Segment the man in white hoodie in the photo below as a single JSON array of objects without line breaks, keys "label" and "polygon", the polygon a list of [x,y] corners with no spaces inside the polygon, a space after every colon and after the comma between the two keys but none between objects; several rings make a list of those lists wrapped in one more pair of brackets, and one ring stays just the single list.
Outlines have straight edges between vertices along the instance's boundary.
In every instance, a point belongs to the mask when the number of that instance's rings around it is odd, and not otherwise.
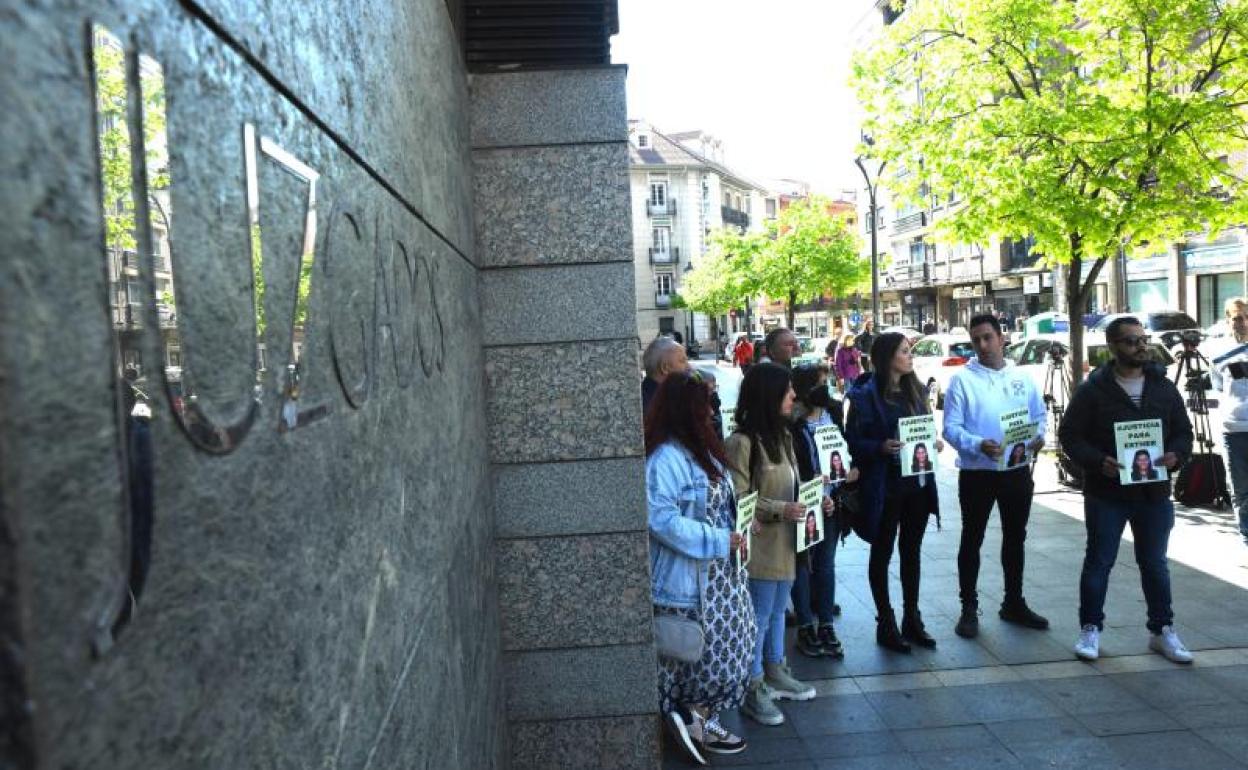
[{"label": "man in white hoodie", "polygon": [[967,639],[978,635],[978,609],[977,582],[980,564],[980,551],[994,504],[999,506],[1003,538],[1001,556],[1004,578],[1004,599],[998,615],[1004,620],[1037,629],[1048,629],[1048,620],[1029,609],[1022,594],[1026,532],[1034,487],[1027,462],[1007,470],[999,470],[1003,453],[1012,449],[1003,446],[1004,435],[1001,416],[1022,409],[1028,410],[1030,421],[1037,426],[1037,434],[1028,447],[1031,457],[1043,447],[1046,422],[1045,405],[1032,379],[1004,358],[1004,339],[999,319],[986,313],[970,319],[970,336],[977,357],[953,376],[945,397],[943,436],[958,451],[959,496],[962,518],[962,532],[958,560],[962,612],[954,632]]},{"label": "man in white hoodie", "polygon": [[1223,424],[1223,445],[1230,476],[1232,497],[1241,534],[1248,545],[1248,298],[1238,297],[1227,301],[1225,307],[1229,336],[1210,341],[1206,351],[1210,359],[1212,387],[1220,393]]}]

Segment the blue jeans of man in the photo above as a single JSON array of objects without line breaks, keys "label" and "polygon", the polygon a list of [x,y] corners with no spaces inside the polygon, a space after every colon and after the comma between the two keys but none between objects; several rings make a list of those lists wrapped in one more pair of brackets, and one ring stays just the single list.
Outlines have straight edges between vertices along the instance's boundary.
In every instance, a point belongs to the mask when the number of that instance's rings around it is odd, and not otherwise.
[{"label": "blue jeans of man", "polygon": [[1233,507],[1238,516],[1238,525],[1241,535],[1248,540],[1248,432],[1223,433],[1223,443],[1230,484],[1230,491]]},{"label": "blue jeans of man", "polygon": [[1172,624],[1171,587],[1167,558],[1168,539],[1175,520],[1173,503],[1169,500],[1150,502],[1125,502],[1085,496],[1084,506],[1087,542],[1080,582],[1079,622],[1081,626],[1091,624],[1103,630],[1105,600],[1111,571],[1116,559],[1122,534],[1128,523],[1133,533],[1135,554],[1147,607],[1147,629],[1158,634],[1164,626]]},{"label": "blue jeans of man", "polygon": [[758,632],[751,669],[751,677],[755,679],[763,677],[764,672],[763,663],[779,663],[784,661],[785,627],[785,609],[793,581],[782,581],[750,579],[747,584],[755,612]]},{"label": "blue jeans of man", "polygon": [[835,559],[839,540],[832,530],[836,528],[829,525],[828,532],[823,540],[809,549],[807,559],[803,560],[800,556],[791,594],[798,624],[802,626],[813,625],[817,620],[820,624],[831,625],[834,621],[835,589]]}]

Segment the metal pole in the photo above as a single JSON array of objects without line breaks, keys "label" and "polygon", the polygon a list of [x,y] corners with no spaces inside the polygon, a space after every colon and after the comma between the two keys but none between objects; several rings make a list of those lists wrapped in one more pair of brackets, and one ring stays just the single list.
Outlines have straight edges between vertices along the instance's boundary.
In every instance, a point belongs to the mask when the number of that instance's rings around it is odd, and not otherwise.
[{"label": "metal pole", "polygon": [[876,172],[876,177],[874,183],[863,162],[863,157],[855,157],[855,163],[862,174],[868,191],[871,223],[871,230],[872,316],[873,326],[878,331],[880,323],[878,231],[877,184],[885,166],[885,162],[881,162]]}]

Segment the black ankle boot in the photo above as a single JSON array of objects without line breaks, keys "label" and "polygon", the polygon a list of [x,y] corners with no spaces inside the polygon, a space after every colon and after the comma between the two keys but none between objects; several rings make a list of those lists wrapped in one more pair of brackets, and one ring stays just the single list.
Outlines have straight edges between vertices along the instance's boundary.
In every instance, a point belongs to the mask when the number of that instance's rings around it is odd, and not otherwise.
[{"label": "black ankle boot", "polygon": [[931,649],[936,647],[936,640],[926,632],[919,610],[908,610],[904,613],[901,633],[904,638],[923,647]]},{"label": "black ankle boot", "polygon": [[896,652],[905,653],[911,652],[911,646],[902,636],[901,631],[898,629],[893,611],[891,609],[880,613],[877,619],[877,625],[876,640],[878,645],[885,648]]}]

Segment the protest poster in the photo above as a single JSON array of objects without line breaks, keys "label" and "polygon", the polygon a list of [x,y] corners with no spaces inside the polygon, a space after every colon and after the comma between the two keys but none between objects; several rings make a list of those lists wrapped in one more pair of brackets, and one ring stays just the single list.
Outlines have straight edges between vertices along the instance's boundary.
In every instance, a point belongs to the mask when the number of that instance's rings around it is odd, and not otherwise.
[{"label": "protest poster", "polygon": [[738,499],[737,505],[736,532],[741,536],[742,542],[736,555],[739,569],[748,566],[752,543],[752,526],[754,519],[758,496],[758,492],[752,492]]},{"label": "protest poster", "polygon": [[824,536],[824,525],[822,508],[823,488],[823,480],[817,477],[800,485],[798,492],[798,502],[806,507],[804,519],[795,523],[796,531],[797,552],[801,552],[822,541]]},{"label": "protest poster", "polygon": [[1029,408],[1022,408],[1002,414],[1000,418],[1003,438],[1001,444],[1003,453],[998,463],[999,470],[1008,470],[1028,465],[1032,458],[1031,444],[1038,435],[1038,425],[1031,420]]},{"label": "protest poster", "polygon": [[899,440],[902,446],[899,455],[902,476],[915,476],[934,472],[937,468],[937,452],[936,443],[938,438],[935,417],[929,414],[900,418],[899,423]]},{"label": "protest poster", "polygon": [[847,444],[839,429],[834,425],[825,425],[815,429],[814,436],[818,452],[820,468],[828,483],[835,486],[845,482],[848,474],[849,456]]},{"label": "protest poster", "polygon": [[1168,471],[1159,461],[1164,453],[1163,427],[1159,419],[1134,421],[1114,423],[1117,454],[1117,459],[1120,464],[1120,483],[1124,485],[1160,482],[1168,480]]},{"label": "protest poster", "polygon": [[736,407],[723,407],[721,410],[721,417],[723,436],[726,440],[737,428],[735,416]]}]

